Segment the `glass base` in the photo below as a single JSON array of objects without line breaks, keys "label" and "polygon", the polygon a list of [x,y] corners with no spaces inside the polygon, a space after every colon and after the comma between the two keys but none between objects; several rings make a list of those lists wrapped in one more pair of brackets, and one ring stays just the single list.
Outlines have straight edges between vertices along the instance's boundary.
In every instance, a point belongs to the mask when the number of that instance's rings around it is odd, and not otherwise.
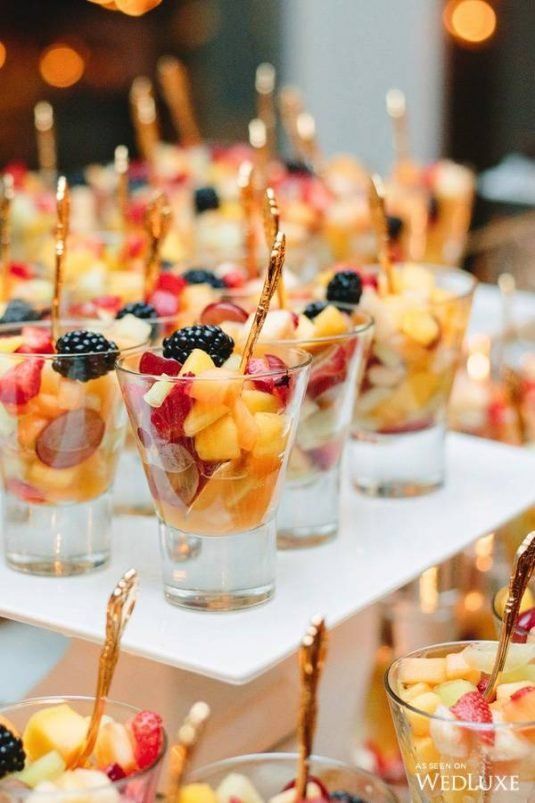
[{"label": "glass base", "polygon": [[277,516],[277,547],[282,550],[318,546],[335,538],[338,532],[339,520],[339,504],[340,468],[337,466],[329,471],[318,472],[311,477],[300,480],[286,480]]},{"label": "glass base", "polygon": [[445,452],[444,447],[445,427],[441,424],[421,431],[385,435],[366,432],[353,434],[350,449],[350,463],[352,483],[357,490],[366,495],[376,497],[397,497],[402,498],[420,496],[434,491],[443,485],[445,476]]},{"label": "glass base", "polygon": [[214,611],[229,611],[252,607],[264,603],[273,596],[275,588],[276,552],[276,537],[275,524],[273,520],[253,530],[235,535],[209,536],[185,534],[160,522],[160,543],[163,565],[164,596],[172,604],[190,609]]},{"label": "glass base", "polygon": [[69,576],[87,573],[106,565],[110,557],[110,547],[112,514],[111,493],[107,493],[92,501],[78,504],[52,505],[26,503],[7,491],[3,500],[3,527],[6,563],[10,568],[23,573],[46,576]]},{"label": "glass base", "polygon": [[153,516],[155,512],[154,504],[138,452],[135,445],[127,442],[121,453],[113,490],[113,511],[115,515]]}]

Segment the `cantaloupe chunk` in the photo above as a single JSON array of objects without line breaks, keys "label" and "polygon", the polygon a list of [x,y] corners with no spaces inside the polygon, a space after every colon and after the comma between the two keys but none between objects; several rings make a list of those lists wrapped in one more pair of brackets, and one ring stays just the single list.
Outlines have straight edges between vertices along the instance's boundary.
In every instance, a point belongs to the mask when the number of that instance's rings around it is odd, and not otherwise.
[{"label": "cantaloupe chunk", "polygon": [[238,430],[235,422],[231,415],[225,415],[216,421],[203,429],[195,436],[195,447],[199,457],[203,460],[211,462],[217,462],[236,459],[240,457],[241,451],[238,436]]},{"label": "cantaloupe chunk", "polygon": [[285,421],[284,417],[275,413],[265,413],[261,412],[255,414],[254,417],[259,429],[259,434],[253,449],[253,457],[279,456],[284,450],[286,442],[286,437],[284,431]]},{"label": "cantaloupe chunk", "polygon": [[407,684],[422,683],[430,683],[432,686],[447,680],[446,669],[446,662],[445,658],[409,658],[402,659],[400,669],[400,681]]},{"label": "cantaloupe chunk", "polygon": [[409,686],[407,689],[402,689],[399,694],[401,698],[407,702],[411,702],[414,698],[420,695],[431,691],[431,686],[426,683],[415,683],[417,684]]},{"label": "cantaloupe chunk", "polygon": [[194,398],[204,403],[213,405],[226,404],[230,406],[240,393],[243,382],[240,382],[238,373],[233,371],[228,371],[222,368],[213,368],[199,374],[197,379],[193,382],[189,390],[189,395]]},{"label": "cantaloupe chunk", "polygon": [[53,751],[57,751],[68,765],[82,747],[87,729],[86,719],[68,705],[64,703],[41,709],[31,716],[26,725],[23,735],[23,743],[28,757],[33,761]]},{"label": "cantaloupe chunk", "polygon": [[218,798],[212,789],[209,784],[201,783],[192,783],[181,787],[178,798],[178,803],[218,803]]},{"label": "cantaloupe chunk", "polygon": [[[430,691],[416,697],[411,701],[411,705],[415,708],[430,715],[434,714],[437,708],[441,703],[439,696]],[[417,714],[408,710],[406,715],[414,735],[419,737],[428,736],[430,731],[430,721],[428,717],[422,714]]]},{"label": "cantaloupe chunk", "polygon": [[258,390],[244,390],[241,395],[243,401],[252,413],[262,412],[275,413],[281,408],[281,401],[275,396],[266,392]]},{"label": "cantaloupe chunk", "polygon": [[480,671],[469,666],[466,661],[462,652],[458,653],[450,653],[446,655],[446,674],[448,680],[452,680],[463,679],[477,686],[481,678],[481,673]]},{"label": "cantaloupe chunk", "polygon": [[187,437],[192,437],[215,422],[220,418],[227,414],[230,409],[224,405],[213,405],[203,404],[196,402],[184,421],[184,432]]},{"label": "cantaloupe chunk", "polygon": [[259,427],[253,415],[241,398],[235,400],[232,410],[232,414],[238,430],[238,441],[241,449],[248,451],[252,450],[259,436]]}]

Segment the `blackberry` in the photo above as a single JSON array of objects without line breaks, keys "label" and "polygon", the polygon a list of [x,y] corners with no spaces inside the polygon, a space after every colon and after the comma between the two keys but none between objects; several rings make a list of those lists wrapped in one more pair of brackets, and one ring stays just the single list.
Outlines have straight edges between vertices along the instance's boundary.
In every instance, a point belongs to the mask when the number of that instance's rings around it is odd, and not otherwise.
[{"label": "blackberry", "polygon": [[397,240],[400,236],[402,232],[403,228],[403,220],[398,217],[389,215],[387,218],[387,226],[388,236],[390,240]]},{"label": "blackberry", "polygon": [[362,284],[360,276],[356,272],[349,270],[337,272],[330,281],[327,287],[326,297],[328,301],[346,304],[358,304],[362,293]]},{"label": "blackberry", "polygon": [[221,289],[225,287],[223,279],[219,278],[211,271],[201,268],[193,268],[183,273],[182,276],[188,284],[207,284],[216,289]]},{"label": "blackberry", "polygon": [[330,794],[330,799],[336,801],[340,803],[369,803],[367,800],[358,796],[345,791],[336,791],[331,793]]},{"label": "blackberry", "polygon": [[153,319],[157,317],[157,313],[155,309],[152,305],[142,302],[134,302],[125,305],[124,307],[117,312],[116,316],[117,320],[122,318],[129,314],[141,319],[148,320]]},{"label": "blackberry", "polygon": [[0,323],[4,324],[33,322],[41,319],[41,314],[38,312],[29,304],[25,300],[15,298],[10,301],[9,302],[4,311],[3,315],[0,319]]},{"label": "blackberry", "polygon": [[16,737],[8,728],[0,723],[0,779],[11,773],[22,771],[24,768],[26,756],[21,739]]},{"label": "blackberry", "polygon": [[[51,364],[54,370],[67,378],[84,382],[100,377],[114,369],[116,360],[119,352],[115,343],[106,339],[102,334],[81,330],[76,330],[67,333],[57,340],[56,347],[58,355]],[[74,359],[70,357],[66,358],[62,355],[76,355]]]},{"label": "blackberry", "polygon": [[312,320],[316,317],[325,309],[327,305],[327,301],[315,301],[311,302],[304,308],[303,313],[306,317]]},{"label": "blackberry", "polygon": [[178,330],[163,340],[163,357],[175,359],[183,364],[194,349],[200,349],[209,354],[216,366],[220,367],[232,354],[234,347],[234,340],[218,326],[212,325],[193,325]]},{"label": "blackberry", "polygon": [[220,205],[219,197],[215,189],[211,186],[207,186],[196,189],[194,195],[194,203],[197,214],[201,214],[206,211],[218,209]]}]

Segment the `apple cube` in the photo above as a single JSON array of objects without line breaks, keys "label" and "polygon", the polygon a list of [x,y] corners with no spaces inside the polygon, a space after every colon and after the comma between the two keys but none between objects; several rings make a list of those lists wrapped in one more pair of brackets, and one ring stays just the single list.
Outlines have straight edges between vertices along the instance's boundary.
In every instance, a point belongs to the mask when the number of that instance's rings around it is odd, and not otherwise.
[{"label": "apple cube", "polygon": [[144,401],[153,408],[160,408],[175,386],[175,383],[163,379],[155,382],[143,396]]},{"label": "apple cube", "polygon": [[192,437],[215,422],[228,413],[229,409],[226,405],[209,405],[196,402],[184,421],[184,432],[187,437]]},{"label": "apple cube", "polygon": [[244,390],[242,393],[241,398],[251,412],[256,413],[262,412],[269,413],[276,413],[281,407],[281,402],[277,397],[269,393],[259,390]]},{"label": "apple cube", "polygon": [[420,682],[428,683],[433,686],[447,681],[446,668],[446,662],[445,658],[406,658],[402,660],[400,668],[400,681],[405,684],[422,683]]},{"label": "apple cube", "polygon": [[235,422],[231,415],[225,415],[200,431],[195,438],[195,447],[200,459],[209,462],[222,462],[239,458],[241,454],[237,427]]},{"label": "apple cube", "polygon": [[82,745],[86,735],[87,725],[85,718],[72,709],[68,704],[62,704],[42,709],[33,714],[28,721],[24,730],[23,737],[24,746],[29,758],[33,761],[53,751],[57,751],[68,765],[73,760]]},{"label": "apple cube", "polygon": [[128,730],[123,724],[113,721],[103,723],[99,729],[94,752],[97,764],[100,768],[105,770],[109,765],[118,764],[126,774],[133,772],[137,767],[132,742]]},{"label": "apple cube", "polygon": [[333,305],[327,305],[314,319],[315,337],[328,337],[343,334],[349,331],[350,325],[348,317]]},{"label": "apple cube", "polygon": [[240,803],[263,803],[262,799],[251,782],[246,776],[236,773],[231,773],[223,779],[216,791],[218,803],[234,803],[234,801],[240,801]]},{"label": "apple cube", "polygon": [[253,457],[278,456],[283,453],[286,442],[286,436],[284,431],[285,421],[284,417],[274,413],[268,413],[261,412],[253,414],[259,429],[259,434],[253,450]]},{"label": "apple cube", "polygon": [[316,328],[313,321],[306,316],[302,314],[298,316],[298,324],[294,335],[296,339],[302,341],[311,340],[316,337]]},{"label": "apple cube", "polygon": [[213,361],[209,355],[201,349],[194,349],[188,356],[181,369],[179,375],[181,376],[188,373],[192,373],[197,375],[216,367]]}]

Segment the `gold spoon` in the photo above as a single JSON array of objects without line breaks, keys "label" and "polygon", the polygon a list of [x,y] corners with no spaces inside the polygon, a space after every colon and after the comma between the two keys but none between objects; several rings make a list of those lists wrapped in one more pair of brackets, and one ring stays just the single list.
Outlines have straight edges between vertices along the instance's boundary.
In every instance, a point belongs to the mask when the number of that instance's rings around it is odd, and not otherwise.
[{"label": "gold spoon", "polygon": [[169,752],[169,777],[166,796],[167,803],[176,803],[187,768],[190,763],[197,744],[203,732],[210,714],[210,708],[206,703],[201,701],[193,705],[178,731],[175,742]]},{"label": "gold spoon", "polygon": [[51,309],[51,324],[52,338],[55,343],[60,336],[61,297],[63,286],[64,271],[67,249],[67,240],[69,232],[70,212],[70,193],[66,178],[62,175],[58,180],[56,196],[57,208],[57,218],[55,238],[55,268],[53,297]]},{"label": "gold spoon", "polygon": [[54,111],[52,105],[46,101],[39,101],[34,108],[34,125],[36,134],[39,169],[43,178],[48,185],[53,186],[56,179],[57,171],[57,151],[55,129]]},{"label": "gold spoon", "polygon": [[386,106],[388,115],[392,123],[395,159],[396,164],[399,165],[409,160],[409,144],[406,105],[406,99],[404,93],[398,89],[390,89],[386,95]]},{"label": "gold spoon", "polygon": [[149,239],[148,252],[145,267],[144,296],[146,301],[154,289],[160,265],[161,257],[161,249],[170,229],[172,221],[172,212],[166,193],[157,193],[149,203],[145,215],[145,228]]},{"label": "gold spoon", "polygon": [[186,68],[184,64],[174,57],[170,56],[163,56],[158,63],[158,75],[163,95],[170,112],[181,145],[187,147],[200,144],[202,140],[197,121],[192,100],[190,84]]},{"label": "gold spoon", "polygon": [[385,209],[385,195],[384,186],[381,178],[376,174],[369,178],[369,200],[373,225],[376,232],[378,257],[387,281],[388,293],[395,293],[393,265],[390,257],[387,219]]},{"label": "gold spoon", "polygon": [[[273,244],[279,231],[280,221],[280,214],[278,204],[274,190],[269,186],[264,194],[263,214],[264,232],[268,248]],[[286,308],[286,296],[284,284],[284,280],[281,273],[277,288],[279,306],[282,310]]]},{"label": "gold spoon", "polygon": [[120,652],[121,639],[136,603],[138,582],[138,576],[136,570],[130,569],[122,577],[116,586],[109,599],[107,605],[105,641],[99,659],[99,665],[96,694],[93,709],[84,743],[70,767],[84,766],[90,757],[95,746],[102,717]]},{"label": "gold spoon", "polygon": [[519,613],[522,599],[535,567],[535,530],[526,536],[516,553],[509,584],[509,591],[503,614],[503,620],[497,652],[494,666],[487,685],[484,695],[487,701],[492,699],[498,678],[504,668],[509,647]]},{"label": "gold spoon", "polygon": [[248,275],[251,278],[257,275],[258,268],[257,251],[257,241],[255,225],[255,211],[254,168],[252,162],[246,161],[240,165],[238,176],[238,183],[240,199],[244,218],[245,244],[245,263]]},{"label": "gold spoon", "polygon": [[257,118],[262,121],[265,129],[267,158],[272,157],[276,150],[276,118],[274,93],[276,78],[276,72],[274,66],[269,63],[262,63],[257,68],[255,76],[256,108],[257,114]]},{"label": "gold spoon", "polygon": [[299,746],[298,750],[299,754],[295,790],[295,801],[302,801],[306,799],[306,789],[310,771],[310,757],[312,752],[317,720],[317,693],[326,655],[327,645],[327,635],[324,618],[320,617],[315,617],[307,631],[300,646],[298,656],[300,673],[301,693],[297,733]]}]

